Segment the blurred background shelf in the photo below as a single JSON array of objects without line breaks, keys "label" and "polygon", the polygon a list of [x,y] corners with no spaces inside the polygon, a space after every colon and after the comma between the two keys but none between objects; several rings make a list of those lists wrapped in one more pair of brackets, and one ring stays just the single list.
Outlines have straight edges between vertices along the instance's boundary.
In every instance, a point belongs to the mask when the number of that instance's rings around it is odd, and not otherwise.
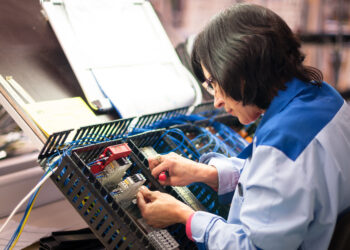
[{"label": "blurred background shelf", "polygon": [[349,100],[350,82],[350,0],[252,0],[248,1],[240,0],[219,0],[215,1],[205,0],[150,0],[157,12],[174,46],[179,47],[190,37],[200,31],[210,19],[214,15],[219,11],[228,7],[237,2],[246,2],[253,3],[265,6],[273,10],[281,16],[299,37],[302,42],[302,50],[306,55],[305,64],[319,68],[324,73],[324,80],[337,88],[342,95]]}]

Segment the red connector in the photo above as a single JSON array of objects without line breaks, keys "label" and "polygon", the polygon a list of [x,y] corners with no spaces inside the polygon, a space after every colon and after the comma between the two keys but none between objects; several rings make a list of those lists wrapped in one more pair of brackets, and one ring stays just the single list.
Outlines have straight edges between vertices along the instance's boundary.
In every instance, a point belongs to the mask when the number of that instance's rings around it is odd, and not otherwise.
[{"label": "red connector", "polygon": [[103,171],[105,167],[113,161],[121,158],[129,156],[131,152],[131,150],[127,143],[122,143],[124,144],[120,144],[112,146],[107,147],[99,157],[98,162],[92,166],[91,167],[90,169],[93,174],[99,173],[99,172]]}]

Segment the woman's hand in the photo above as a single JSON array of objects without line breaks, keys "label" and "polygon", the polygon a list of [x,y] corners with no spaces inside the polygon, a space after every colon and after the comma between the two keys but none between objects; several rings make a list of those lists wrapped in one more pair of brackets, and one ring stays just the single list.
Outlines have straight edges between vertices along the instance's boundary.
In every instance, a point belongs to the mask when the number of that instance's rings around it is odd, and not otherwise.
[{"label": "woman's hand", "polygon": [[202,182],[207,184],[216,190],[218,186],[218,176],[216,168],[211,166],[193,161],[183,157],[173,152],[166,155],[160,155],[157,157],[148,159],[150,169],[153,176],[158,179],[159,174],[162,172],[167,171],[169,175],[165,180],[159,180],[160,184],[164,185],[179,186],[185,186],[190,184],[194,182]]},{"label": "woman's hand", "polygon": [[193,209],[171,196],[167,194],[156,191],[151,191],[142,185],[137,195],[137,202],[143,218],[145,219],[146,223],[154,227],[161,228],[177,223],[181,223],[185,224],[190,216],[194,213]]},{"label": "woman's hand", "polygon": [[181,186],[185,186],[191,183],[196,181],[195,176],[196,172],[198,172],[198,168],[197,163],[193,161],[183,157],[175,153],[170,153],[166,155],[158,155],[157,157],[148,159],[150,169],[153,176],[157,179],[161,172],[167,171],[169,175],[165,181],[159,180],[162,185]]}]

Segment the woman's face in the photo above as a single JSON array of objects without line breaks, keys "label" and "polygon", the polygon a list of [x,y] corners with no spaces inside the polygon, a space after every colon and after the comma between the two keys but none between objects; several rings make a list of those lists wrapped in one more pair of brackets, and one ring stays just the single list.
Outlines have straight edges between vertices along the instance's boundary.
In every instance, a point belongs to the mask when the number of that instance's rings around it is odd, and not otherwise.
[{"label": "woman's face", "polygon": [[[213,81],[212,84],[215,92],[214,97],[214,106],[217,108],[223,108],[230,114],[237,117],[241,123],[245,125],[253,122],[260,117],[261,114],[265,111],[261,109],[254,105],[243,105],[241,101],[237,101],[232,98],[224,93],[224,92],[217,82]],[[206,79],[210,79],[211,76],[204,66],[202,66],[203,72]]]}]

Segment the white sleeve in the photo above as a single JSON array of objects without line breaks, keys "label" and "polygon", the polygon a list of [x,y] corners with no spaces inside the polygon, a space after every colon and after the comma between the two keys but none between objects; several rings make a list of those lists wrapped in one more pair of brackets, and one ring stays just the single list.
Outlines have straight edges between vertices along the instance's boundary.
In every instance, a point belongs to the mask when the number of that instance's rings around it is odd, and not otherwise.
[{"label": "white sleeve", "polygon": [[215,153],[209,153],[204,155],[200,158],[200,162],[213,166],[217,169],[218,173],[218,193],[220,202],[229,203],[231,202],[234,190],[235,190],[240,174],[240,172],[244,164],[245,160],[241,159],[235,157],[229,158],[221,154]]},{"label": "white sleeve", "polygon": [[227,221],[220,217],[206,212],[196,212],[191,221],[191,231],[192,237],[200,248],[207,249],[253,249],[257,248],[277,250],[284,249],[297,249],[302,242],[307,229],[313,218],[315,198],[312,187],[308,182],[309,174],[305,172],[307,168],[305,162],[294,162],[277,149],[267,146],[259,146],[255,151],[251,159],[248,159],[239,181],[242,186],[242,194],[240,195],[236,192],[232,201],[230,213]]}]

